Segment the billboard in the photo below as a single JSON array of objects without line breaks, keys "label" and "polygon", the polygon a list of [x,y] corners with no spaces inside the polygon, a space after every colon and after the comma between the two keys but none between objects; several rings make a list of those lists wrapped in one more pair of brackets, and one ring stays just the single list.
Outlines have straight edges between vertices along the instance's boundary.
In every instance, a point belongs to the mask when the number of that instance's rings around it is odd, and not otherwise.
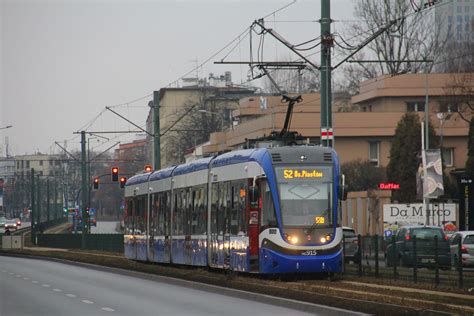
[{"label": "billboard", "polygon": [[385,204],[383,207],[383,222],[391,224],[424,224],[428,215],[430,219],[429,222],[433,225],[439,225],[448,222],[456,222],[457,203],[429,203],[428,212],[425,211],[423,204],[419,203],[415,203],[413,204]]}]

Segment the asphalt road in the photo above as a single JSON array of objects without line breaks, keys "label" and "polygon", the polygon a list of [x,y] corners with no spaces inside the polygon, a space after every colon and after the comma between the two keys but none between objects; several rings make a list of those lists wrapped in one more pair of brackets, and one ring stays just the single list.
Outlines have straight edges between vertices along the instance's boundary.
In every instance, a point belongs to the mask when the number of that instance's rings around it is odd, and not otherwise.
[{"label": "asphalt road", "polygon": [[[295,310],[260,302],[223,295],[216,292],[204,291],[187,286],[186,287],[138,277],[97,270],[44,260],[0,256],[0,315],[50,315],[172,315],[296,315],[315,315]],[[342,310],[330,310],[322,307],[315,314],[344,314]]]}]

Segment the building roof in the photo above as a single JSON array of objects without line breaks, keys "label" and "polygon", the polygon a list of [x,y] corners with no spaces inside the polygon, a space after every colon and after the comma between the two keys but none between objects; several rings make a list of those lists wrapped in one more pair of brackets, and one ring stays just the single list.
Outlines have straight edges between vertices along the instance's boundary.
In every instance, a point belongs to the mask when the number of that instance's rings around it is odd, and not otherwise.
[{"label": "building roof", "polygon": [[474,74],[470,73],[464,74],[436,73],[432,74],[406,74],[394,76],[385,75],[374,79],[365,81],[360,84],[360,93],[352,97],[352,103],[356,104],[383,97],[425,97],[428,91],[429,96],[446,96],[453,93],[451,90],[457,88],[454,84],[458,81],[474,88]]}]

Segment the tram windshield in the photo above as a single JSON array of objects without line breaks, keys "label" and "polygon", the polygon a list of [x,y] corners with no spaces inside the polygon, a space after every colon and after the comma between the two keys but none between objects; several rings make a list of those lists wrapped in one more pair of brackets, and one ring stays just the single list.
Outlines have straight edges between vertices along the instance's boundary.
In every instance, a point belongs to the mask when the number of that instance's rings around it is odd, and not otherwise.
[{"label": "tram windshield", "polygon": [[318,227],[325,228],[333,224],[332,213],[332,198],[333,194],[332,181],[332,167],[308,166],[299,167],[289,166],[275,168],[277,176],[282,218],[282,224],[287,227],[291,226]]}]

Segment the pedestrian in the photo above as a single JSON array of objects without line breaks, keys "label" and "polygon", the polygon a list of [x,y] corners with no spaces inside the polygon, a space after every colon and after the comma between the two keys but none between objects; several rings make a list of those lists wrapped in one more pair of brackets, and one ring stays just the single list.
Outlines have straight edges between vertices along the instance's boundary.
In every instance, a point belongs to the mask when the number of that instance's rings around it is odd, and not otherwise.
[{"label": "pedestrian", "polygon": [[7,227],[4,232],[5,237],[6,236],[10,236],[11,234],[11,232],[8,227]]}]

